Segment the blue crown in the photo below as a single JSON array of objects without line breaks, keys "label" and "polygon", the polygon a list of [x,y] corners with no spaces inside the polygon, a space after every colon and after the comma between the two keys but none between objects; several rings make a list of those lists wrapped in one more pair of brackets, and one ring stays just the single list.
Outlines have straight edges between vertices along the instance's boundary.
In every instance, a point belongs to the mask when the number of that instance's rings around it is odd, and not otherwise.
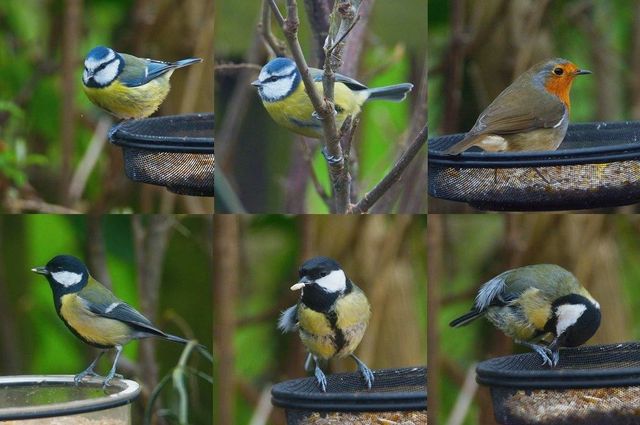
[{"label": "blue crown", "polygon": [[112,50],[104,46],[98,46],[96,47],[95,47],[88,53],[87,58],[90,58],[94,60],[99,61],[105,58],[110,54],[111,51]]},{"label": "blue crown", "polygon": [[[267,73],[274,75],[284,75],[283,70],[287,68],[295,67],[296,66],[294,61],[288,58],[284,57],[279,57],[270,61],[264,68]],[[289,71],[287,74],[291,72]]]}]

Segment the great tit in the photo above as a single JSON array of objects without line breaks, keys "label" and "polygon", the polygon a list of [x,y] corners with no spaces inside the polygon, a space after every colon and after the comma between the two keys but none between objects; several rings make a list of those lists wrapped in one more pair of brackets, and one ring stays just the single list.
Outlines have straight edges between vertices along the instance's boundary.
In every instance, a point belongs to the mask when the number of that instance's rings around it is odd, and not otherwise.
[{"label": "great tit", "polygon": [[115,347],[116,353],[112,367],[102,383],[106,387],[114,377],[117,363],[124,345],[132,340],[150,337],[159,337],[170,341],[186,344],[190,342],[180,337],[168,334],[156,328],[151,322],[135,309],[121,300],[91,276],[85,264],[77,258],[69,255],[58,255],[52,259],[43,267],[35,267],[31,271],[46,276],[51,288],[56,312],[73,334],[86,343],[102,350],[88,368],[74,377],[76,385],[86,376],[98,376],[93,369],[105,351]]},{"label": "great tit", "polygon": [[[294,61],[283,56],[269,61],[262,69],[257,80],[253,81],[252,85],[258,88],[258,92],[264,106],[272,118],[280,125],[296,133],[313,138],[321,138],[323,133],[321,121],[314,112],[313,106],[306,93],[300,73]],[[402,101],[413,87],[411,83],[406,83],[377,88],[369,88],[356,80],[340,74],[335,74],[334,99],[336,114],[336,125],[339,130],[347,116],[354,116],[359,113],[363,104],[368,100],[381,99],[397,102]],[[319,69],[309,68],[317,90],[322,93],[322,79],[323,71]]]},{"label": "great tit", "polygon": [[301,296],[298,304],[287,309],[280,316],[278,328],[285,332],[298,331],[301,339],[309,353],[305,365],[309,366],[312,357],[315,363],[315,377],[322,392],[326,392],[327,380],[319,365],[320,360],[327,360],[335,357],[340,358],[349,356],[353,358],[369,389],[374,381],[374,374],[360,359],[353,354],[363,337],[370,318],[370,305],[364,293],[346,275],[337,261],[326,257],[315,257],[303,263],[299,270],[299,282],[292,286],[290,290],[301,290]]},{"label": "great tit", "polygon": [[543,363],[555,367],[559,360],[559,347],[575,347],[583,344],[592,337],[599,327],[601,319],[600,305],[570,272],[559,266],[548,264],[538,264],[506,271],[485,283],[480,289],[470,312],[450,322],[451,327],[463,326],[482,316],[486,316],[490,322],[518,343],[527,346],[541,356]]},{"label": "great tit", "polygon": [[166,97],[170,89],[170,77],[176,69],[203,61],[199,58],[191,58],[173,62],[165,62],[140,58],[127,54],[119,53],[108,47],[99,46],[92,49],[88,54],[84,62],[84,69],[82,78],[84,91],[89,99],[95,104],[120,119],[144,118],[155,112]]}]

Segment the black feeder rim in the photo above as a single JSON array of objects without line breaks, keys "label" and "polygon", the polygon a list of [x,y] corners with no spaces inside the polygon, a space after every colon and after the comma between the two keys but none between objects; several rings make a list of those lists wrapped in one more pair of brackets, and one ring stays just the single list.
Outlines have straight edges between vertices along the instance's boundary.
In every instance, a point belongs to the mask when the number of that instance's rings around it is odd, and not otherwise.
[{"label": "black feeder rim", "polygon": [[556,390],[590,388],[600,388],[640,386],[640,342],[629,342],[617,344],[584,346],[575,348],[561,348],[559,365],[554,368],[542,365],[541,357],[535,353],[520,354],[495,358],[479,363],[476,369],[478,383],[486,386],[530,390],[539,389]]},{"label": "black feeder rim", "polygon": [[[166,152],[208,154],[214,154],[214,139],[213,135],[214,119],[214,114],[191,114],[183,115],[156,117],[137,120],[125,120],[111,128],[108,135],[110,142],[115,145],[123,147],[149,150],[155,152]],[[176,127],[177,125],[186,126],[195,130],[211,130],[211,137],[202,137],[165,135],[161,132],[166,126]],[[144,126],[145,132],[139,130]],[[149,129],[153,130],[149,133]]]},{"label": "black feeder rim", "polygon": [[[557,151],[504,152],[500,153],[485,152],[475,147],[458,155],[446,155],[444,151],[463,138],[464,134],[447,135],[429,140],[428,165],[428,193],[433,197],[466,203],[477,209],[499,211],[544,211],[607,208],[637,203],[640,198],[640,121],[598,122],[574,124],[569,126],[566,136]],[[545,173],[549,177],[550,182],[544,178]]]},{"label": "black feeder rim", "polygon": [[[458,168],[513,168],[534,167],[539,168],[551,166],[574,165],[596,163],[605,163],[640,159],[640,121],[626,121],[624,122],[597,122],[573,124],[569,126],[565,139],[556,151],[536,151],[501,153],[485,152],[475,148],[457,155],[448,155],[444,153],[446,149],[464,138],[466,133],[461,133],[433,138],[429,140],[428,160],[429,166],[433,165],[448,166]],[[597,142],[584,146],[581,142],[586,139],[593,139],[595,131],[599,132]],[[604,143],[612,137],[619,141],[628,141],[609,145]]]},{"label": "black feeder rim", "polygon": [[[140,395],[141,387],[135,381],[116,379],[106,388],[104,397],[77,400],[32,406],[0,408],[0,421],[15,420],[22,420],[74,415],[110,409],[132,403]],[[85,378],[80,387],[76,387],[73,375],[25,375],[21,376],[6,376],[0,377],[0,388],[22,387],[27,386],[52,387],[61,386],[76,388],[80,391],[84,388],[102,389],[103,380],[99,378]]]},{"label": "black feeder rim", "polygon": [[271,392],[273,405],[287,409],[306,410],[310,412],[361,412],[384,411],[420,411],[427,410],[426,367],[416,367],[412,368],[374,370],[375,379],[371,390],[367,389],[360,372],[327,375],[327,393],[322,393],[318,387],[315,377],[290,380],[274,385]]}]

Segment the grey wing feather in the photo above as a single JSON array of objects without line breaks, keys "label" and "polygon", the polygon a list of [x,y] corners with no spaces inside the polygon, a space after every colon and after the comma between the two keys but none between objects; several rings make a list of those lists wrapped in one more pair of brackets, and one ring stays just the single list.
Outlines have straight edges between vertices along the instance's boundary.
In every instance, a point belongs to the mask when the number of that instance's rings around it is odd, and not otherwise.
[{"label": "grey wing feather", "polygon": [[[369,88],[362,83],[354,79],[338,73],[335,73],[335,81],[340,82],[344,84],[348,87],[353,90],[365,90]],[[309,68],[310,73],[313,79],[318,82],[322,81],[323,75],[323,70],[315,68]]]},{"label": "grey wing feather", "polygon": [[510,271],[506,271],[486,282],[480,289],[475,300],[475,308],[483,312],[500,294],[504,292],[506,285],[506,279]]},{"label": "grey wing feather", "polygon": [[282,312],[278,321],[278,327],[283,333],[296,331],[298,327],[298,323],[297,310],[298,306],[296,304]]}]

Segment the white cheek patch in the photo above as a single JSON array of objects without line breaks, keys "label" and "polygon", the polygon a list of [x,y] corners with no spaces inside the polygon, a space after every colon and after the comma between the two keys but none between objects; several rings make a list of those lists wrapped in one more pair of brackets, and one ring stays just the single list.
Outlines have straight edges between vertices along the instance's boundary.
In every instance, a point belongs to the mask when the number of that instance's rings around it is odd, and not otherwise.
[{"label": "white cheek patch", "polygon": [[55,281],[65,287],[69,287],[74,285],[78,283],[82,280],[82,274],[75,273],[67,271],[62,271],[60,272],[55,272],[51,273],[51,275]]},{"label": "white cheek patch", "polygon": [[90,57],[86,59],[84,63],[86,68],[90,69],[94,69],[104,63],[106,63],[112,60],[116,57],[114,51],[110,49],[109,48],[109,52],[106,57],[99,59],[95,59]]},{"label": "white cheek patch", "polygon": [[99,71],[94,75],[94,79],[98,85],[103,86],[108,85],[115,80],[118,74],[119,63],[118,61],[114,61],[109,64],[104,68]]},{"label": "white cheek patch", "polygon": [[330,293],[342,291],[346,288],[346,277],[345,273],[341,270],[334,270],[326,276],[316,280],[316,283]]},{"label": "white cheek patch", "polygon": [[585,311],[587,307],[581,304],[570,304],[557,307],[556,312],[558,319],[556,327],[556,335],[558,336],[564,333],[566,329],[575,324]]},{"label": "white cheek patch", "polygon": [[293,87],[295,76],[291,75],[290,77],[284,77],[275,81],[268,82],[263,84],[260,88],[263,95],[267,100],[278,100],[288,95]]}]

